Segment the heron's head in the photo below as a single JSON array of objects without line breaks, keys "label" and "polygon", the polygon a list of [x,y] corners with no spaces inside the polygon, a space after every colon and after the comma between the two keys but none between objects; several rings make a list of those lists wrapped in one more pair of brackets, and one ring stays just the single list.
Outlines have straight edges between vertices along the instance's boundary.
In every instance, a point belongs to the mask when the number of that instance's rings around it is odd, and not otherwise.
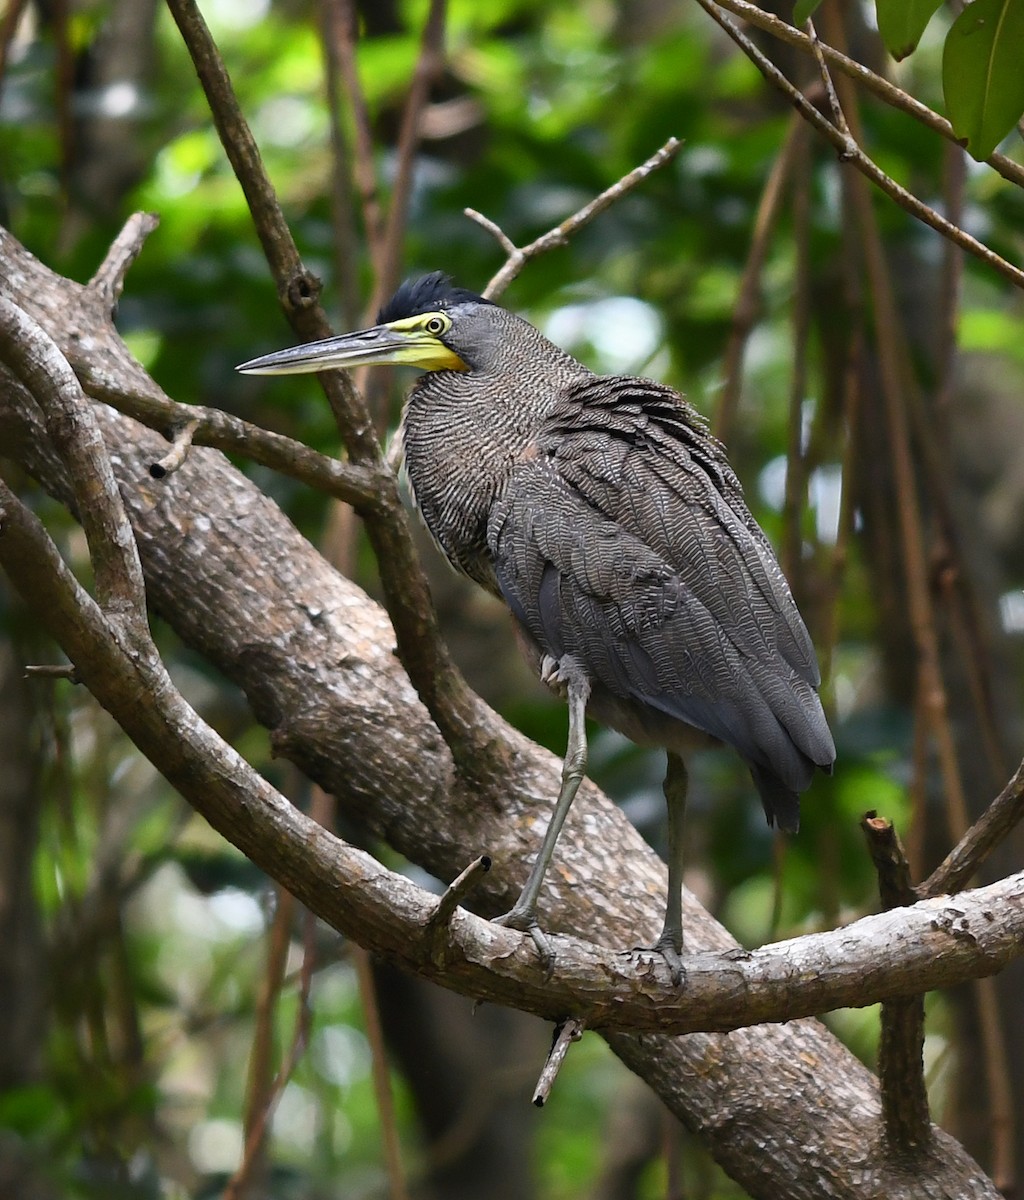
[{"label": "heron's head", "polygon": [[368,329],[332,337],[259,357],[237,367],[242,373],[274,375],[311,373],[336,368],[386,364],[409,365],[427,371],[452,370],[467,372],[486,362],[495,331],[490,317],[496,306],[478,295],[452,285],[450,279],[439,271],[403,283],[378,314],[378,324]]}]

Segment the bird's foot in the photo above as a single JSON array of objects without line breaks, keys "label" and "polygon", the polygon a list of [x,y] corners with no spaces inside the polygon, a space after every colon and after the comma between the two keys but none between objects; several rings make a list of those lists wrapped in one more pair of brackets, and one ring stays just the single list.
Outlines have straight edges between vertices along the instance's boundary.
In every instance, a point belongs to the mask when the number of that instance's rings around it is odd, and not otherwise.
[{"label": "bird's foot", "polygon": [[685,974],[682,961],[682,939],[676,937],[670,933],[663,933],[656,943],[650,947],[634,947],[632,953],[636,955],[660,955],[669,970],[673,985],[677,987],[682,986]]},{"label": "bird's foot", "polygon": [[522,909],[515,906],[509,912],[491,919],[493,923],[525,933],[529,934],[534,943],[546,975],[550,975],[553,969],[555,957],[550,942],[541,928],[532,909]]}]

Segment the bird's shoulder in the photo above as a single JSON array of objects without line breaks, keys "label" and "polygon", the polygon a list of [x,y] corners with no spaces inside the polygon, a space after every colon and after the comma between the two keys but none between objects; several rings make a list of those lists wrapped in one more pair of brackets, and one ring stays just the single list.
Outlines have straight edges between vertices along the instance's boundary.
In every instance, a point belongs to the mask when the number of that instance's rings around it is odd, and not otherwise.
[{"label": "bird's shoulder", "polygon": [[675,389],[652,380],[627,376],[587,375],[574,379],[561,390],[538,430],[537,446],[565,465],[575,460],[588,461],[592,470],[596,460],[602,460],[609,471],[623,465],[628,456],[633,463],[664,458],[683,466],[693,466],[723,494],[743,494],[720,442],[710,433],[705,417]]}]

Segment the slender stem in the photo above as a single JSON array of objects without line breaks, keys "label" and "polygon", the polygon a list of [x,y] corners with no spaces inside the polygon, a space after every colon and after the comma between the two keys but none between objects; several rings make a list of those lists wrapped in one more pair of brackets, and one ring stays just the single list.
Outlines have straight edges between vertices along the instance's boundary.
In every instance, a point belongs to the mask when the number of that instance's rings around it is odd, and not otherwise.
[{"label": "slender stem", "polygon": [[820,112],[731,20],[715,0],[696,0],[729,35],[771,83],[787,96],[806,120],[835,146],[842,161],[848,161],[906,211],[971,253],[1017,286],[1024,288],[1024,270],[1008,261],[919,199],[883,171],[861,148],[853,137],[845,133]]},{"label": "slender stem", "polygon": [[397,147],[396,167],[371,308],[373,314],[397,285],[416,154],[419,145],[421,117],[429,96],[430,88],[443,66],[446,0],[431,0],[411,84],[404,109]]},{"label": "slender stem", "polygon": [[296,902],[287,890],[279,886],[275,889],[276,909],[268,932],[266,963],[256,1007],[243,1121],[244,1143],[242,1159],[224,1189],[223,1200],[244,1200],[263,1162],[269,1118],[279,1094],[273,1069],[275,1019],[283,987],[291,936],[291,928]]},{"label": "slender stem", "polygon": [[719,440],[727,442],[740,401],[742,386],[744,352],[760,310],[761,279],[767,255],[786,193],[785,184],[791,173],[798,151],[806,142],[806,123],[795,112],[790,119],[785,139],[776,157],[762,192],[755,217],[749,250],[732,311],[731,326],[722,369],[723,385],[717,399],[712,417],[712,432]]},{"label": "slender stem", "polygon": [[[949,121],[886,79],[826,43],[819,43],[820,52],[831,68],[861,84],[882,101],[907,114],[947,140],[958,145],[959,141]],[[771,13],[746,0],[716,0],[717,7],[726,10],[749,24],[806,53],[814,53],[812,38]],[[1024,188],[1024,165],[998,153],[994,153],[984,161],[1008,181]]]},{"label": "slender stem", "polygon": [[381,1129],[389,1187],[389,1200],[410,1200],[401,1158],[399,1137],[387,1055],[376,990],[369,954],[361,946],[353,945],[352,951],[368,1042],[371,1049],[371,1069],[379,1123]]},{"label": "slender stem", "polygon": [[614,184],[563,221],[523,248],[517,248],[495,223],[471,208],[464,210],[467,216],[481,225],[495,236],[507,254],[506,262],[490,280],[483,292],[484,298],[493,299],[501,295],[531,259],[556,247],[565,245],[569,237],[592,220],[655,171],[672,160],[681,150],[683,143],[674,137],[668,140],[654,155],[622,177]]},{"label": "slender stem", "polygon": [[[885,1137],[891,1152],[904,1161],[917,1159],[933,1141],[923,1063],[925,1027],[924,996],[916,995],[887,1001],[881,1005],[881,1032],[878,1057],[878,1066]],[[876,870],[883,910],[912,905],[917,897],[911,882],[910,867],[893,823],[869,811],[861,823]]]},{"label": "slender stem", "polygon": [[341,115],[342,98],[339,44],[345,37],[337,0],[319,0],[331,151],[330,192],[334,261],[341,319],[345,328],[353,328],[358,318],[359,283],[358,279],[359,249],[355,218],[353,189],[354,163],[346,124]]}]

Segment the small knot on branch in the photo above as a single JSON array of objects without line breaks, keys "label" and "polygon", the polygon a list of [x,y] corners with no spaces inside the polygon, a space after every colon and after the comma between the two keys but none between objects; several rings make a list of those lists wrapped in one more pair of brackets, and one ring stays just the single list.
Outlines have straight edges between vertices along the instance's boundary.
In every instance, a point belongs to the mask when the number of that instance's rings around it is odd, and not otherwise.
[{"label": "small knot on branch", "polygon": [[282,300],[288,312],[301,312],[311,309],[317,305],[322,287],[322,283],[318,276],[307,270],[302,270],[288,281]]}]

